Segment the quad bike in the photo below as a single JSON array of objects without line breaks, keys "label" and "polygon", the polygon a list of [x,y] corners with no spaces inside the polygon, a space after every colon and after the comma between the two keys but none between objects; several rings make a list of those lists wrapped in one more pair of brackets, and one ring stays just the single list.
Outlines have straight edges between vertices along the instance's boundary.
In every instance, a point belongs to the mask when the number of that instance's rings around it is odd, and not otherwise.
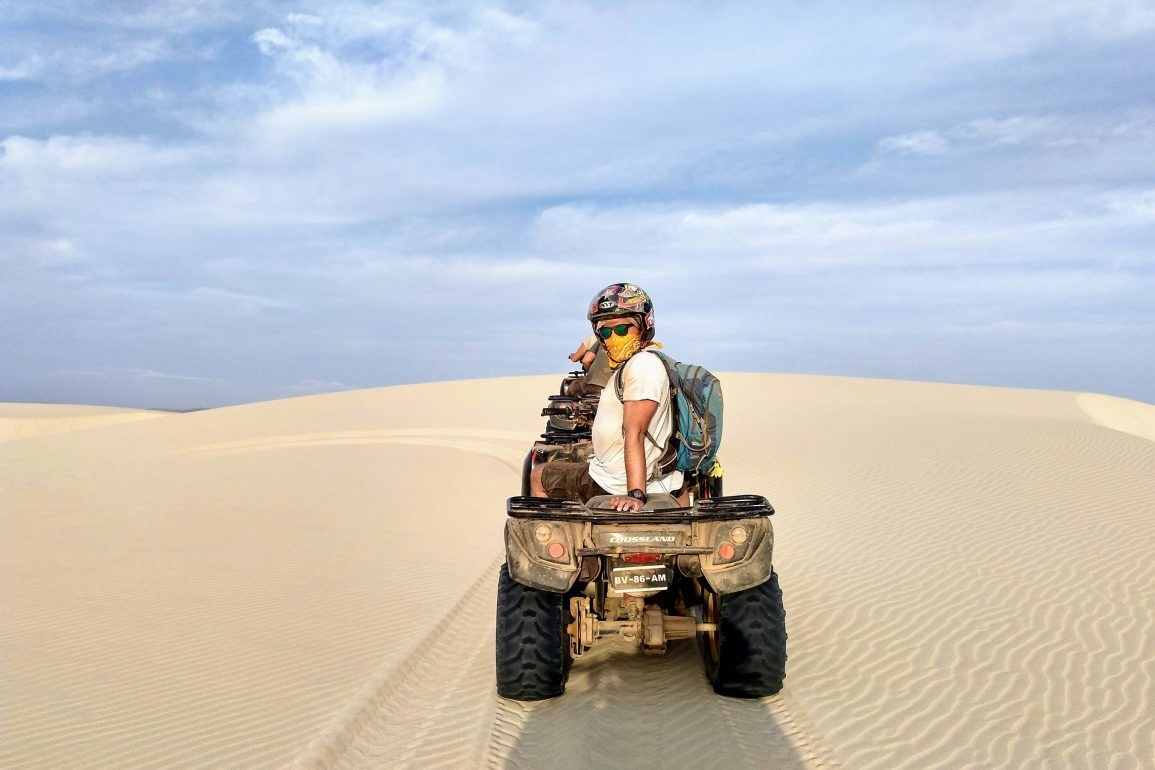
[{"label": "quad bike", "polygon": [[552,460],[587,460],[590,452],[589,428],[596,410],[597,396],[567,397],[567,380],[542,413],[550,418],[547,429],[525,459],[522,496],[508,499],[505,535],[507,556],[499,577],[496,642],[497,689],[500,696],[529,702],[563,694],[572,662],[604,637],[615,635],[637,644],[644,653],[663,654],[671,641],[697,637],[713,690],[722,695],[753,698],[775,694],[782,688],[786,663],[784,608],[773,561],[772,504],[759,495],[721,496],[721,478],[693,475],[688,480],[691,505],[682,507],[671,494],[653,494],[640,511],[618,512],[608,507],[610,495],[583,501],[529,497],[529,475],[535,465]]}]

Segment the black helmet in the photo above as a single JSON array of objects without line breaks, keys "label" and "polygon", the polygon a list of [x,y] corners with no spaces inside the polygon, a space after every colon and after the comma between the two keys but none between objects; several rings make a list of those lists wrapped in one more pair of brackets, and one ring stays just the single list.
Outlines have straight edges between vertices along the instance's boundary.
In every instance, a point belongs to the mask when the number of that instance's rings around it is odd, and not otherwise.
[{"label": "black helmet", "polygon": [[648,294],[634,283],[615,283],[598,292],[591,302],[587,318],[595,328],[599,320],[606,318],[626,315],[637,316],[644,341],[654,338],[654,315],[653,304]]}]

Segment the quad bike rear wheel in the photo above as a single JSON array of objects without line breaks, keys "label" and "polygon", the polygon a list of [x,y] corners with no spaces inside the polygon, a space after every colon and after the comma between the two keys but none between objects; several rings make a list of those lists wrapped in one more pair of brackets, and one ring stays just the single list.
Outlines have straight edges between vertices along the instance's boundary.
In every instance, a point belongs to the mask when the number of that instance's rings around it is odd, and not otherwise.
[{"label": "quad bike rear wheel", "polygon": [[703,622],[715,624],[718,630],[699,632],[698,638],[708,676],[718,694],[731,697],[756,698],[777,694],[782,688],[785,676],[786,646],[785,612],[777,575],[773,570],[769,579],[758,586],[730,594],[718,594],[706,584],[702,588]]},{"label": "quad bike rear wheel", "polygon": [[497,689],[500,696],[521,701],[543,700],[563,694],[572,661],[567,626],[570,621],[565,594],[531,588],[517,582],[509,574],[505,564],[500,567],[496,623],[496,667]]}]

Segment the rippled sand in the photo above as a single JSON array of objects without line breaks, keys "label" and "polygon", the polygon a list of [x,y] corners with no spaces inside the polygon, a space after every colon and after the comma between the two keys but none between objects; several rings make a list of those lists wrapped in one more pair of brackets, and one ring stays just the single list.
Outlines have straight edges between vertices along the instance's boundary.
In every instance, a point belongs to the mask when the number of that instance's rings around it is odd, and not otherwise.
[{"label": "rippled sand", "polygon": [[753,702],[717,698],[706,683],[692,643],[681,643],[666,658],[644,658],[621,644],[607,643],[576,663],[565,697],[532,705],[499,700],[493,686],[493,612],[505,498],[518,491],[521,460],[543,424],[537,413],[558,377],[525,377],[372,389],[182,414],[138,413],[125,423],[97,408],[2,405],[0,415],[0,767],[128,767],[703,767],[1155,767],[1155,406],[1098,395],[825,377],[726,374],[726,491],[764,493],[776,504],[776,562],[785,596],[790,636],[787,686],[780,696]]}]

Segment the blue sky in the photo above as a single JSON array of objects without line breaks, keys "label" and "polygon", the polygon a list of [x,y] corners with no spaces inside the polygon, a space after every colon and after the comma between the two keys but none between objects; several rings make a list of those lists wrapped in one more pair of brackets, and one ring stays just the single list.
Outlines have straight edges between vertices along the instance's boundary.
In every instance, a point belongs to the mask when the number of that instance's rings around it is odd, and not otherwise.
[{"label": "blue sky", "polygon": [[1096,391],[1155,402],[1155,3],[1137,1],[875,3],[653,2],[436,3],[0,2],[0,399],[183,408],[238,403],[341,389],[437,380],[566,371],[566,356],[586,332],[585,305],[599,287],[624,279],[654,295],[659,336],[673,355],[714,369],[816,373]]}]

